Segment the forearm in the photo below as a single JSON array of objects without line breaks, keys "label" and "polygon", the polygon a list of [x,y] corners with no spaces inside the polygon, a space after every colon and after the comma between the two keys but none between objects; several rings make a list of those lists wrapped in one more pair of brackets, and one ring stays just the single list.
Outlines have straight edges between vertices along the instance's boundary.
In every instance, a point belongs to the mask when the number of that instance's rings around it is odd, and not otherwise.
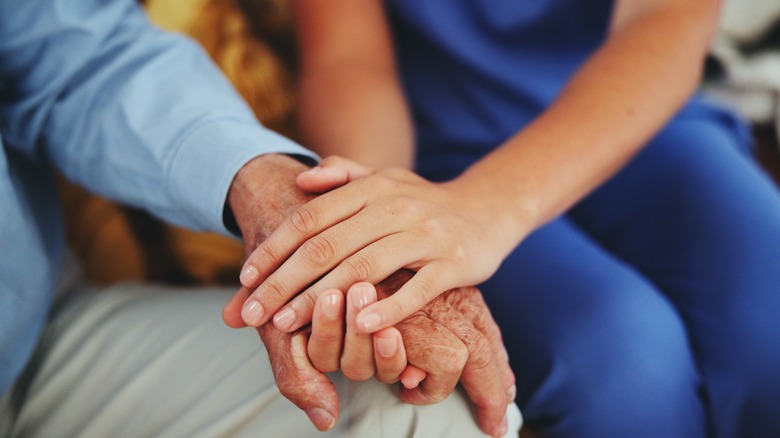
[{"label": "forearm", "polygon": [[617,27],[604,45],[575,75],[552,106],[529,126],[511,138],[500,148],[468,170],[455,184],[460,184],[480,202],[493,201],[493,211],[506,212],[504,224],[513,227],[518,242],[528,233],[566,210],[622,167],[675,112],[695,89],[715,19],[691,20],[691,11],[668,11],[658,10],[645,13]]},{"label": "forearm", "polygon": [[0,2],[0,127],[5,145],[31,158],[45,160],[58,167],[66,177],[103,196],[144,209],[166,221],[196,229],[225,232],[222,223],[222,209],[231,179],[245,161],[265,153],[312,154],[293,142],[261,127],[248,107],[208,57],[192,40],[153,28],[135,0],[89,1],[65,0],[28,0],[26,2]]},{"label": "forearm", "polygon": [[298,109],[299,131],[306,144],[323,156],[337,155],[377,168],[392,166],[411,168],[413,152],[413,133],[409,113],[398,78],[390,35],[381,2],[377,0],[293,0],[291,4],[299,48],[301,69]]},{"label": "forearm", "polygon": [[298,113],[298,126],[302,141],[322,156],[338,155],[377,168],[392,166],[411,168],[413,157],[413,132],[408,110],[395,74],[390,69],[360,66],[347,62],[342,64],[303,73],[299,90]]}]

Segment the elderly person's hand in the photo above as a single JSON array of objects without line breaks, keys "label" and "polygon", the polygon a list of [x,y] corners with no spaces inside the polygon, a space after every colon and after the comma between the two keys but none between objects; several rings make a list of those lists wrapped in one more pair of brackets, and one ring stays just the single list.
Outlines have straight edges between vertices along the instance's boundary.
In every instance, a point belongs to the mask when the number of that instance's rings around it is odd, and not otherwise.
[{"label": "elderly person's hand", "polygon": [[[425,379],[418,387],[402,390],[402,399],[408,402],[422,404],[440,401],[450,393],[460,379],[477,408],[479,426],[492,435],[501,435],[506,406],[514,397],[514,378],[509,367],[498,329],[478,291],[470,288],[445,293],[396,326],[402,335],[408,362],[428,373]],[[251,253],[291,212],[312,198],[295,186],[295,178],[307,168],[289,157],[275,155],[261,157],[250,162],[238,173],[229,193],[229,206],[244,239],[247,253]],[[312,365],[307,348],[308,332],[283,333],[269,324],[257,329],[267,350],[277,384],[282,394],[307,413],[317,429],[326,430],[334,425],[338,415],[338,398],[335,388],[325,375]],[[223,310],[223,319],[232,327],[244,326],[240,310],[250,290],[242,288]],[[406,281],[411,274],[407,273],[387,280],[377,289],[379,297],[384,298]]]},{"label": "elderly person's hand", "polygon": [[[441,401],[451,393],[459,381],[476,407],[478,425],[491,436],[502,436],[507,429],[506,413],[508,404],[514,400],[514,380],[502,342],[500,333],[477,288],[461,288],[446,292],[433,300],[421,310],[397,325],[398,334],[387,336],[402,342],[390,357],[382,358],[372,350],[384,332],[368,335],[357,332],[345,334],[335,324],[321,331],[311,341],[308,329],[289,333],[281,332],[271,324],[262,325],[258,330],[268,352],[276,382],[282,394],[307,413],[316,427],[321,430],[330,430],[338,417],[338,400],[335,389],[322,371],[335,371],[339,365],[347,377],[357,380],[365,380],[378,372],[377,378],[385,382],[395,381],[400,377],[404,384],[400,394],[403,401],[414,404],[429,404]],[[226,306],[223,315],[229,326],[244,327],[239,310],[249,291],[243,287]],[[377,295],[381,299],[400,287],[412,274],[400,272],[378,286]],[[315,307],[315,324],[321,323],[322,304],[320,300]],[[327,343],[332,342],[331,348],[312,349],[312,345]],[[404,370],[406,364],[398,361],[404,354],[412,367]],[[347,325],[354,324],[355,312],[347,315]],[[361,284],[360,288],[374,289],[370,284]],[[330,291],[322,296],[331,294],[337,291]],[[312,334],[322,328],[314,328]],[[333,351],[341,353],[335,357]]]},{"label": "elderly person's hand", "polygon": [[[515,382],[501,338],[501,334],[477,288],[469,287],[450,290],[438,296],[420,310],[396,325],[402,336],[409,364],[426,372],[427,376],[416,388],[401,388],[402,401],[415,404],[427,404],[439,402],[448,396],[459,381],[476,407],[478,424],[486,432],[494,436],[506,433],[506,405],[514,401],[515,393]],[[413,274],[408,271],[400,271],[376,287],[379,300],[387,298],[390,291],[397,291]]]}]

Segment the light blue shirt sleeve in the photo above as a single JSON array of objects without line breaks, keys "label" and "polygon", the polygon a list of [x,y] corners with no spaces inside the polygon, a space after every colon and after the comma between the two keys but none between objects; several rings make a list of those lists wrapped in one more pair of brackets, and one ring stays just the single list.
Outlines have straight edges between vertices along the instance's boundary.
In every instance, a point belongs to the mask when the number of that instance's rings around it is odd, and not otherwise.
[{"label": "light blue shirt sleeve", "polygon": [[207,229],[227,233],[222,217],[227,191],[238,169],[255,156],[268,153],[286,153],[314,159],[314,155],[293,142],[263,128],[199,46],[183,37],[152,28],[135,0],[0,0],[0,247],[6,253],[0,261],[0,398],[8,390],[28,361],[47,316],[59,270],[64,241],[60,213],[50,166],[55,165],[68,177],[105,196],[143,208],[167,220],[196,229]]},{"label": "light blue shirt sleeve", "polygon": [[107,197],[140,207],[166,220],[195,229],[206,229],[227,232],[221,219],[229,185],[240,167],[255,156],[268,153],[282,153],[314,158],[313,154],[295,143],[260,126],[249,109],[202,50],[187,38],[153,28],[134,0],[3,0],[0,6],[0,129],[6,146],[20,152],[34,161],[50,160],[69,178]]}]

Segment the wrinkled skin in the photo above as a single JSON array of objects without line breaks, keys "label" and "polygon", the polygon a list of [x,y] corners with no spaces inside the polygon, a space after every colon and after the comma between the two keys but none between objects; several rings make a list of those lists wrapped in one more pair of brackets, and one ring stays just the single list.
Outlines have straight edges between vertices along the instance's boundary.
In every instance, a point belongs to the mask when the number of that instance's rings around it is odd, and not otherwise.
[{"label": "wrinkled skin", "polygon": [[[499,331],[477,288],[459,288],[441,294],[416,313],[395,326],[401,333],[409,364],[427,372],[427,377],[415,388],[402,388],[401,397],[406,403],[427,404],[441,401],[452,392],[459,380],[476,406],[478,423],[485,432],[494,436],[502,435],[506,429],[506,407],[514,398],[514,377],[510,369]],[[230,189],[229,200],[231,209],[245,242],[247,254],[251,254],[286,216],[312,198],[296,187],[295,178],[307,167],[286,156],[271,155],[253,159],[239,172]],[[257,328],[268,353],[275,379],[281,393],[306,413],[319,430],[329,430],[338,419],[338,398],[335,387],[325,374],[313,367],[307,351],[308,329],[286,334],[269,323]],[[223,309],[223,318],[230,327],[244,327],[240,308],[249,294],[249,289],[242,288]],[[399,271],[376,287],[379,299],[386,298],[412,276],[410,271]]]}]

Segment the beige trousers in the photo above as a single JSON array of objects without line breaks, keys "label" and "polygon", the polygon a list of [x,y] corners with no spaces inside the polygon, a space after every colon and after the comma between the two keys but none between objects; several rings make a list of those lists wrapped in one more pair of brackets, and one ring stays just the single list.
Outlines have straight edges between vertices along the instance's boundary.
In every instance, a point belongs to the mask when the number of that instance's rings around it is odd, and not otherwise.
[{"label": "beige trousers", "polygon": [[[466,397],[458,390],[443,402],[432,406],[411,406],[398,401],[396,388],[373,381],[351,382],[335,372],[331,377],[339,390],[341,413],[336,428],[328,433],[317,432],[303,413],[278,392],[260,339],[253,329],[235,330],[227,328],[220,319],[220,309],[234,290],[222,289],[177,289],[142,285],[123,285],[100,291],[86,290],[72,293],[59,303],[41,341],[31,366],[0,408],[0,434],[16,437],[320,437],[328,436],[391,437],[484,436],[476,425]],[[516,436],[520,423],[519,410],[510,405],[510,436]]]}]

